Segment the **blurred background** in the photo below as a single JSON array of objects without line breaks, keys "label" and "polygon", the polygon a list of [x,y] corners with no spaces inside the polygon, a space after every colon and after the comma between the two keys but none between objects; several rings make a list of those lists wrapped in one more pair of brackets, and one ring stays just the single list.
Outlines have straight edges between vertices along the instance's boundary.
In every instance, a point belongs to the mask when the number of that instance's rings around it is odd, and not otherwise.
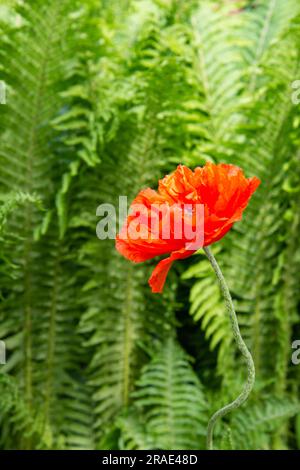
[{"label": "blurred background", "polygon": [[174,265],[163,295],[152,295],[147,280],[156,261],[134,266],[115,251],[114,240],[100,241],[96,236],[96,208],[102,203],[118,204],[119,195],[127,195],[129,203],[143,187],[157,188],[157,180],[183,163],[193,168],[209,161],[233,163],[242,167],[248,177],[257,175],[262,181],[243,218],[224,239],[212,247],[229,283],[244,337],[253,355],[257,372],[256,388],[247,404],[227,417],[216,429],[215,446],[219,449],[300,449],[300,365],[292,363],[293,342],[300,339],[299,299],[300,295],[299,205],[300,199],[300,5],[298,0],[211,1],[207,0],[44,0],[0,1],[0,78],[2,89],[0,112],[0,293],[0,338],[6,347],[6,363],[0,366],[0,448],[9,449],[204,449],[208,416],[239,394],[247,373],[234,344],[229,320],[213,271],[201,252]]}]

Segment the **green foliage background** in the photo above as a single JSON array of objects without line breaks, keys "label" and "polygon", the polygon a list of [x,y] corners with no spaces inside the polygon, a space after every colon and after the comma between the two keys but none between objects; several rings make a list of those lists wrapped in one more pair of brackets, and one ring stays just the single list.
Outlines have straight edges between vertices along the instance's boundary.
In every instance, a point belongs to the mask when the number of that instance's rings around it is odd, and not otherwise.
[{"label": "green foliage background", "polygon": [[156,261],[133,266],[115,251],[113,240],[99,241],[95,235],[97,206],[103,202],[117,204],[119,195],[128,195],[129,202],[142,187],[156,187],[158,179],[181,163],[194,167],[209,160],[240,165],[248,176],[256,175],[263,180],[242,221],[213,249],[230,285],[243,333],[254,357],[258,383],[249,403],[217,427],[215,446],[220,449],[300,449],[299,366],[291,365],[292,341],[300,338],[299,300],[300,296],[299,204],[300,200],[300,105],[292,104],[293,82],[300,78],[300,5],[298,0],[215,1],[203,0],[50,0],[0,1],[0,77],[7,85],[7,105],[0,105],[0,190],[1,196],[0,337],[7,345],[7,364],[0,366],[0,448],[11,449],[204,449],[208,416],[237,395],[245,378],[245,368],[233,344],[231,330],[219,289],[210,266],[201,253],[175,264],[162,297],[151,293],[146,281]]}]

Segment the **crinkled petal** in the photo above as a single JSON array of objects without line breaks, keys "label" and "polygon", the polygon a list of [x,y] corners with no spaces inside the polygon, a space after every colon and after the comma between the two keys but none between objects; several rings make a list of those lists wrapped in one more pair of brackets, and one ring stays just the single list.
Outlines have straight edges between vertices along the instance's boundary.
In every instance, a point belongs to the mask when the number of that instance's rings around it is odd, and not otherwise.
[{"label": "crinkled petal", "polygon": [[152,273],[148,281],[153,293],[162,293],[163,289],[168,273],[174,261],[178,259],[182,259],[191,256],[195,251],[183,249],[178,251],[174,252],[167,258],[160,261],[155,268]]}]

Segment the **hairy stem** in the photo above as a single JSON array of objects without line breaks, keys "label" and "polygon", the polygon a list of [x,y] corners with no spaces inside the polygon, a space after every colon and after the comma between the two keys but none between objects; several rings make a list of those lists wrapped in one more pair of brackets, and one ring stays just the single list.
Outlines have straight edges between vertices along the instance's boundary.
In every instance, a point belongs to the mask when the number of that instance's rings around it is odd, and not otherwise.
[{"label": "hairy stem", "polygon": [[230,317],[234,338],[238,347],[238,348],[246,362],[248,371],[248,375],[247,380],[241,393],[234,401],[215,412],[209,421],[207,432],[207,450],[213,450],[213,433],[216,422],[228,413],[242,405],[248,398],[254,385],[255,379],[255,369],[253,359],[241,335],[232,299],[229,289],[221,270],[209,247],[204,248],[205,253],[211,264],[216,274],[225,300],[226,307]]}]

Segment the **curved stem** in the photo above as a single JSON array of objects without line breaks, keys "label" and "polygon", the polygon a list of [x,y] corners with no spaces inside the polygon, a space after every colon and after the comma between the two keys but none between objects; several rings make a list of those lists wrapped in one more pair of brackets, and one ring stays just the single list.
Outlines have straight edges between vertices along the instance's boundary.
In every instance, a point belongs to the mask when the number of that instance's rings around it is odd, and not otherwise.
[{"label": "curved stem", "polygon": [[217,421],[228,413],[242,405],[248,398],[254,385],[255,379],[255,368],[253,359],[241,335],[232,299],[229,289],[221,270],[209,247],[204,247],[204,251],[212,266],[216,274],[224,297],[227,310],[229,314],[233,331],[233,335],[239,350],[244,358],[247,365],[248,373],[247,381],[240,395],[236,399],[213,414],[208,423],[207,436],[207,450],[213,450],[213,433],[214,427]]}]

